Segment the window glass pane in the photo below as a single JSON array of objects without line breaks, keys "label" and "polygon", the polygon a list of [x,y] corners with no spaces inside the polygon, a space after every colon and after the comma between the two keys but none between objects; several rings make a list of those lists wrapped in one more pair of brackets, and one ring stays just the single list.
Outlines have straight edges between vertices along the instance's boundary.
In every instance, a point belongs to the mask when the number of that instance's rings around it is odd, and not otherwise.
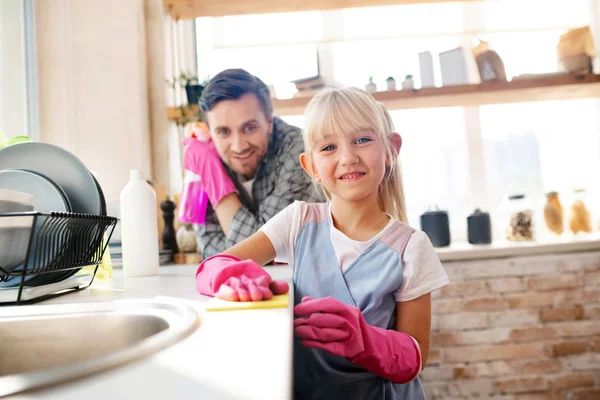
[{"label": "window glass pane", "polygon": [[[435,55],[440,52],[458,47],[460,43],[460,38],[456,36],[444,37],[409,39],[398,39],[371,41],[339,42],[333,44],[333,57],[334,79],[344,84],[363,88],[368,82],[369,76],[373,76],[375,82],[378,86],[379,91],[386,90],[385,79],[389,76],[394,76],[398,88],[406,73],[413,74],[416,86],[420,86],[418,52],[430,51],[434,57],[434,64],[438,64]],[[441,85],[441,78],[436,75],[436,83]],[[434,66],[434,70],[437,75],[440,69]]]},{"label": "window glass pane", "polygon": [[[277,43],[313,42],[321,39],[321,12],[316,11],[312,12],[302,12],[232,16],[212,18],[215,29],[219,34],[217,41],[217,47],[249,46],[253,46]],[[201,24],[206,23],[205,19],[201,18],[196,21]]]},{"label": "window glass pane", "polygon": [[514,30],[553,29],[559,27],[573,27],[589,24],[589,7],[588,0],[503,0],[499,1],[488,1],[467,3],[464,5],[477,14],[477,24],[475,28],[481,31],[508,30]]},{"label": "window glass pane", "polygon": [[469,194],[468,169],[466,149],[464,113],[461,108],[440,108],[436,109],[404,110],[390,111],[396,130],[404,137],[400,157],[402,166],[408,215],[410,224],[415,227],[420,227],[419,217],[430,206],[436,206],[449,212],[452,229],[457,232],[466,230],[466,217],[469,213]]},{"label": "window glass pane", "polygon": [[213,76],[224,69],[233,68],[242,68],[257,76],[267,84],[277,84],[318,75],[317,51],[315,44],[300,44],[298,45],[289,45],[223,49],[213,50],[210,56],[209,67],[204,66],[202,76],[208,75]]},{"label": "window glass pane", "polygon": [[440,33],[449,34],[461,32],[463,28],[462,9],[460,2],[452,3],[425,4],[347,9],[343,10],[344,30],[343,39],[362,38],[377,38],[407,35],[415,36],[419,35],[430,36]]},{"label": "window glass pane", "polygon": [[558,69],[556,48],[560,35],[565,31],[544,31],[542,32],[508,33],[490,34],[480,35],[481,39],[489,42],[491,48],[496,51],[502,60],[505,67],[507,77],[509,80],[513,77],[522,74],[556,72]]},{"label": "window glass pane", "polygon": [[281,119],[291,125],[298,127],[298,128],[303,129],[305,124],[305,119],[304,115],[296,115],[294,116],[285,116],[281,117]]},{"label": "window glass pane", "polygon": [[24,46],[22,33],[23,29],[22,22],[22,6],[20,0],[1,0],[0,5],[0,130],[9,138],[28,134],[26,124],[26,82],[24,58]]},{"label": "window glass pane", "polygon": [[568,198],[574,189],[585,188],[592,192],[597,191],[600,187],[598,176],[600,169],[600,136],[598,132],[597,109],[598,105],[595,99],[481,106],[481,123],[484,146],[488,193],[491,207],[499,216],[503,200],[508,194],[522,193],[527,195],[538,208],[543,203],[546,192],[555,191],[563,193]]}]

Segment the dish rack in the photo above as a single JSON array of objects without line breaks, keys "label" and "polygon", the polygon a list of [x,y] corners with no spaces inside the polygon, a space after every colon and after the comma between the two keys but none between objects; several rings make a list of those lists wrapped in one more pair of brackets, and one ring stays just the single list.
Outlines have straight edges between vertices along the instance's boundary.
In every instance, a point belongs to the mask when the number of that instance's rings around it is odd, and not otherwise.
[{"label": "dish rack", "polygon": [[[23,264],[13,269],[0,265],[0,282],[5,282],[14,277],[20,277],[19,285],[10,287],[16,295],[14,301],[1,301],[0,305],[16,305],[33,303],[84,289],[91,285],[118,220],[114,217],[74,213],[55,212],[47,213],[33,211],[7,214],[0,214],[0,218],[18,218],[22,221],[31,221],[27,249]],[[81,285],[81,279],[73,281],[74,287],[60,287],[57,282],[63,282],[78,272],[81,268],[95,265],[94,271],[87,285]],[[46,285],[45,289],[57,287],[58,291],[38,290]],[[22,295],[27,291],[27,296]]]}]

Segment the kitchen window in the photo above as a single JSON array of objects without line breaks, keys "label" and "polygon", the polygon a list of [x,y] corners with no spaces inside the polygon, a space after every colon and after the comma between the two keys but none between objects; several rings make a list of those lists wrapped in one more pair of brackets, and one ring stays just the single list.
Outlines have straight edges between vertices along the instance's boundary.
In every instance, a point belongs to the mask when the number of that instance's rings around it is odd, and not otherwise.
[{"label": "kitchen window", "polygon": [[[504,62],[508,79],[524,74],[557,72],[556,47],[559,35],[569,29],[589,24],[594,32],[599,29],[600,9],[594,0],[506,0],[496,1],[407,5],[325,11],[196,19],[199,76],[213,75],[225,68],[238,67],[247,69],[274,87],[279,98],[292,97],[295,91],[289,80],[314,76],[317,49],[321,68],[346,85],[364,87],[371,75],[380,90],[385,90],[387,76],[395,76],[398,88],[405,74],[413,74],[416,87],[420,85],[418,52],[428,51],[435,54],[472,42],[476,38],[488,41]],[[582,187],[593,193],[600,191],[600,182],[594,174],[600,170],[599,104],[597,99],[577,100],[495,105],[467,108],[457,107],[402,110],[390,110],[394,123],[404,139],[401,157],[410,223],[418,228],[420,215],[433,205],[449,211],[453,242],[466,240],[466,218],[477,206],[489,211],[499,219],[503,200],[508,194],[525,193],[540,207],[546,192],[553,190],[569,193]],[[302,128],[304,121],[303,116],[284,116],[284,120]],[[502,239],[501,222],[496,221],[495,239]],[[436,86],[441,86],[439,65],[434,68]],[[474,169],[485,171],[476,175]]]},{"label": "kitchen window", "polygon": [[7,139],[17,136],[29,136],[34,139],[38,139],[37,128],[37,105],[34,51],[33,0],[1,0],[0,5],[0,129]]}]

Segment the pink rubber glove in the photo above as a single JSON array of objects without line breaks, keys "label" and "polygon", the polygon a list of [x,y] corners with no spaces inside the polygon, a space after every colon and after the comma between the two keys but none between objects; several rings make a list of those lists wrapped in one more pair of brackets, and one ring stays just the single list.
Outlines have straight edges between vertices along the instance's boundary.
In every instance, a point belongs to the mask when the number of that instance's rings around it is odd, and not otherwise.
[{"label": "pink rubber glove", "polygon": [[289,285],[284,281],[273,281],[268,273],[258,264],[251,260],[243,260],[231,255],[221,254],[206,259],[199,266],[196,275],[196,288],[202,294],[216,297],[231,301],[259,301],[271,299],[274,294],[286,294],[289,290]]},{"label": "pink rubber glove", "polygon": [[299,318],[294,320],[295,333],[301,340],[301,344],[305,346],[324,350],[335,355],[346,358],[355,364],[389,380],[398,383],[407,383],[417,377],[421,369],[421,355],[419,346],[415,339],[406,333],[374,327],[366,323],[359,308],[347,305],[332,297],[316,299],[304,297],[301,303],[295,306],[294,311]]},{"label": "pink rubber glove", "polygon": [[186,138],[184,141],[185,148],[184,161],[184,169],[191,171],[199,176],[203,188],[206,193],[211,204],[214,208],[220,202],[222,198],[231,193],[237,193],[237,190],[231,179],[224,168],[222,161],[212,141],[204,142],[191,138]]}]

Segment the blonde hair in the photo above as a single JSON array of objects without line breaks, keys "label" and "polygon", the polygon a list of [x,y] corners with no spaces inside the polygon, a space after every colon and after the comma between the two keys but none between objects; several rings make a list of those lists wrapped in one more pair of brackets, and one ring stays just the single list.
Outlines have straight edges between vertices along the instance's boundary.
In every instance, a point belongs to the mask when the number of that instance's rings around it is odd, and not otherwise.
[{"label": "blonde hair", "polygon": [[[391,160],[390,167],[386,167],[386,174],[378,189],[378,202],[382,210],[402,222],[407,222],[403,186],[400,166],[397,155],[392,147],[390,138],[395,132],[391,117],[383,105],[375,100],[369,93],[360,89],[352,88],[344,88],[340,89],[329,89],[321,92],[314,96],[307,106],[304,113],[306,121],[303,133],[305,148],[310,156],[315,149],[316,143],[336,132],[343,133],[348,133],[366,130],[374,132],[384,142],[387,158]],[[329,191],[321,184],[322,191],[328,200],[332,199]]]}]

